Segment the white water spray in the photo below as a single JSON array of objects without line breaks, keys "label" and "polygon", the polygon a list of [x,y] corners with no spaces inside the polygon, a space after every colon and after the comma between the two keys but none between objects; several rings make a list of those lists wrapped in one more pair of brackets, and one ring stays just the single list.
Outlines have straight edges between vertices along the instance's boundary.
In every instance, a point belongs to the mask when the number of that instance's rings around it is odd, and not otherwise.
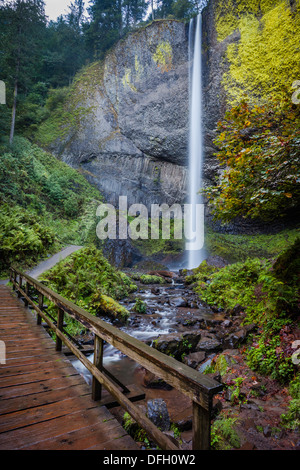
[{"label": "white water spray", "polygon": [[[202,199],[198,192],[201,186],[203,161],[203,141],[202,128],[203,124],[202,97],[202,59],[201,55],[202,49],[202,15],[201,13],[196,17],[195,34],[193,34],[195,20],[191,19],[189,27],[189,57],[191,65],[190,70],[190,122],[189,145],[189,194],[190,196],[189,203],[192,209],[192,214],[189,221],[189,233],[190,235],[197,230],[196,222],[197,220],[196,206],[202,203]],[[201,250],[189,250],[188,255],[188,268],[191,269],[199,266],[205,257],[205,251],[203,247]]]}]

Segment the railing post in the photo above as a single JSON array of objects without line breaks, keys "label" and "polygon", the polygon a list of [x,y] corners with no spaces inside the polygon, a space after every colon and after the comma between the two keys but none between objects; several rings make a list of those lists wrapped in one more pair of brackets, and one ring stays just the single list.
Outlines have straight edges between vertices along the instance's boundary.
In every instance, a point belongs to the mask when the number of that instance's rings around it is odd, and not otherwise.
[{"label": "railing post", "polygon": [[[40,293],[38,293],[38,299],[39,297],[38,303],[39,309],[42,310],[43,306],[43,295]],[[42,318],[38,313],[37,316],[37,325],[41,325]]]},{"label": "railing post", "polygon": [[[22,290],[22,277],[23,276],[19,275],[19,286]],[[18,293],[17,294],[19,298],[21,297],[21,293],[18,289]]]},{"label": "railing post", "polygon": [[14,292],[16,289],[15,282],[16,284],[16,271],[14,271],[13,274],[13,281],[14,279],[13,287]]},{"label": "railing post", "polygon": [[[29,291],[29,285],[27,281],[26,280],[25,291],[25,292],[28,297]],[[28,306],[28,301],[25,297],[24,299],[24,302],[25,306]]]},{"label": "railing post", "polygon": [[192,450],[210,450],[211,438],[211,400],[209,400],[209,410],[205,409],[195,402],[193,402],[193,437]]},{"label": "railing post", "polygon": [[[95,334],[94,345],[94,364],[100,371],[102,370],[103,362],[103,342],[102,338],[101,338],[96,335]],[[93,376],[92,385],[92,399],[96,401],[100,400],[101,398],[102,390],[102,386],[97,379]]]},{"label": "railing post", "polygon": [[[63,330],[64,314],[64,310],[58,308],[57,327],[61,332]],[[62,341],[57,335],[56,340],[56,351],[61,351],[62,349]]]}]

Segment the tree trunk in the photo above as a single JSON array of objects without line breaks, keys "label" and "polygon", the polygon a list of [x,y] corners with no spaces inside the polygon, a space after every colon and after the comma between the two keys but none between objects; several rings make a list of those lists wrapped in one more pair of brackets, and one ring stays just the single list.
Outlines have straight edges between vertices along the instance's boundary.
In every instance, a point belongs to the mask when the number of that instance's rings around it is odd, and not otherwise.
[{"label": "tree trunk", "polygon": [[15,125],[16,109],[17,103],[18,85],[18,79],[15,80],[14,95],[12,113],[11,127],[10,134],[10,138],[9,142],[11,146],[13,141],[14,135]]},{"label": "tree trunk", "polygon": [[155,1],[151,0],[151,5],[152,19],[152,20],[156,19],[154,17],[154,2]]}]

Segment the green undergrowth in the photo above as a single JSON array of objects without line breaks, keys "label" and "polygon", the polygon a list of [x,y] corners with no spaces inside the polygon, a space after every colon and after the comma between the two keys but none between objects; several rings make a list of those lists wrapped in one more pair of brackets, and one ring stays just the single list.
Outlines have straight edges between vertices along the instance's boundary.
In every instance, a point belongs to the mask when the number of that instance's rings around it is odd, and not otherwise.
[{"label": "green undergrowth", "polygon": [[81,69],[74,78],[71,86],[55,89],[50,89],[48,95],[43,111],[43,118],[38,128],[34,133],[34,140],[44,148],[51,148],[51,145],[58,141],[64,145],[74,136],[80,127],[82,121],[85,117],[93,112],[93,105],[87,106],[86,103],[88,99],[92,103],[94,98],[93,93],[96,87],[98,87],[103,75],[103,64],[100,62],[96,62]]},{"label": "green undergrowth", "polygon": [[258,333],[252,337],[251,342],[246,349],[246,359],[251,368],[282,382],[288,382],[296,371],[292,360],[291,335],[297,324],[299,313],[299,285],[300,263],[300,237],[291,246],[281,253],[279,257],[272,259],[249,258],[242,262],[237,262],[220,269],[208,266],[206,261],[202,262],[192,275],[186,277],[187,282],[192,284],[199,297],[208,304],[230,312],[238,305],[245,313],[244,323],[254,323],[257,327]]},{"label": "green undergrowth", "polygon": [[0,223],[0,265],[1,277],[6,276],[9,265],[14,264],[23,268],[32,266],[40,259],[68,244],[82,245],[94,242],[96,237],[96,209],[102,199],[100,192],[92,187],[80,173],[25,139],[16,137],[13,146],[4,143],[0,144],[0,204],[1,208]]},{"label": "green undergrowth", "polygon": [[102,252],[93,246],[87,246],[74,253],[61,261],[51,269],[40,276],[41,282],[54,291],[94,315],[113,318],[120,321],[125,322],[129,316],[129,312],[117,301],[126,297],[137,289],[136,285],[123,273],[114,268],[106,259],[103,255]]},{"label": "green undergrowth", "polygon": [[229,450],[233,448],[238,449],[241,444],[240,439],[235,429],[235,425],[237,424],[237,418],[233,417],[229,417],[225,415],[221,415],[213,422],[211,432],[211,445],[213,450]]},{"label": "green undergrowth", "polygon": [[300,374],[298,374],[291,382],[289,386],[289,391],[291,398],[286,414],[285,412],[281,417],[281,423],[285,428],[294,430],[299,429],[300,423]]},{"label": "green undergrowth", "polygon": [[273,234],[259,234],[251,235],[241,234],[235,235],[216,232],[209,228],[207,228],[205,241],[207,250],[210,254],[219,256],[231,263],[240,261],[244,261],[248,258],[273,258],[277,256],[293,243],[300,235],[300,228],[289,229]]}]

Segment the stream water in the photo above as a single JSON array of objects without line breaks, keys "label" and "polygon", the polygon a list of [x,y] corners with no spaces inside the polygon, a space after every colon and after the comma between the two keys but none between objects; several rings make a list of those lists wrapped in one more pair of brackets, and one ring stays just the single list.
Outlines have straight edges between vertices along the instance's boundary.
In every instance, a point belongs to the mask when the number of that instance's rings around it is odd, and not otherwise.
[{"label": "stream water", "polygon": [[[178,298],[184,288],[184,284],[178,284],[173,281],[171,285],[167,284],[166,286],[156,285],[141,287],[134,297],[121,302],[129,311],[135,303],[135,296],[147,303],[147,314],[133,314],[131,320],[127,326],[120,327],[121,330],[141,341],[151,342],[160,335],[171,333],[176,331],[176,308],[173,304],[172,300]],[[118,377],[120,381],[127,385],[134,382],[134,375],[137,365],[136,363],[122,354],[115,348],[109,344],[104,344],[104,350],[103,363],[105,368]],[[74,360],[73,365],[83,376],[87,383],[91,384],[92,380],[91,375],[81,363],[80,361]],[[88,360],[93,361],[93,355],[91,355]],[[109,318],[104,320],[109,322]]]},{"label": "stream water", "polygon": [[[142,285],[138,283],[138,291],[130,298],[126,299],[121,303],[130,311],[135,303],[135,297],[143,300],[147,305],[147,313],[143,314],[138,314],[131,311],[130,322],[125,326],[118,326],[121,330],[138,339],[151,345],[153,340],[161,336],[173,333],[181,333],[194,330],[200,327],[201,322],[207,322],[217,317],[208,307],[202,305],[197,296],[191,289],[182,283],[182,279],[174,273],[176,279],[172,279],[172,283],[161,285]],[[139,365],[133,361],[109,344],[104,343],[104,348],[103,365],[125,385],[136,383],[136,373]],[[77,360],[73,360],[73,365],[85,379],[88,384],[92,384],[92,376],[82,364]],[[88,360],[93,361],[93,355],[90,355]],[[106,317],[105,321],[110,322]]]}]

